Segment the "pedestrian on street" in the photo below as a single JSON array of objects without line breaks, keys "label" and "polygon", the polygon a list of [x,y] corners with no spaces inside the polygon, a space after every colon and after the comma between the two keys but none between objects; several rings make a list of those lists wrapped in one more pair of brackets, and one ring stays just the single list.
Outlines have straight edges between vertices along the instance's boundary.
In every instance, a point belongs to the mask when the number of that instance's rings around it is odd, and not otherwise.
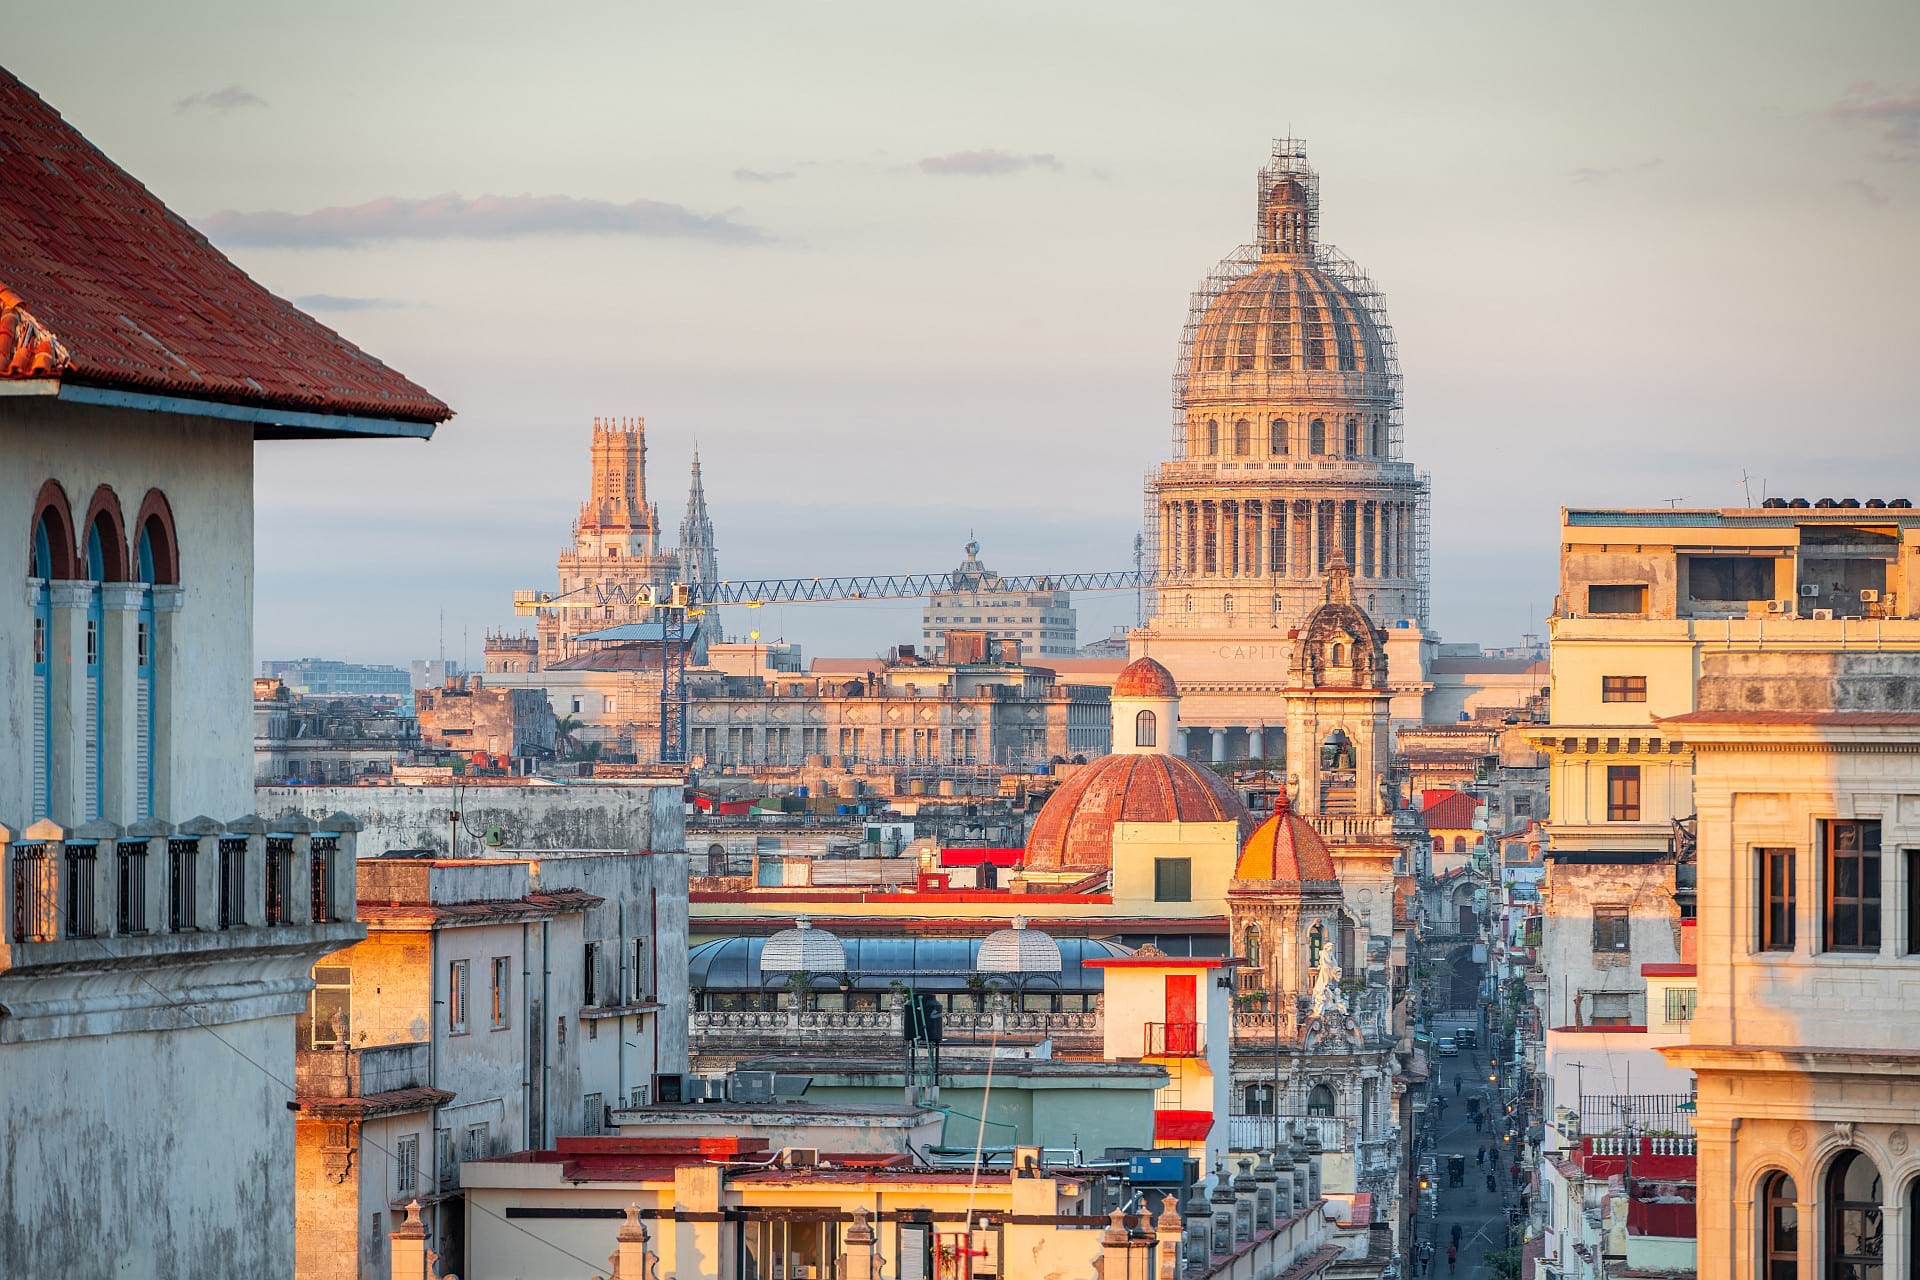
[{"label": "pedestrian on street", "polygon": [[1447,1253],[1449,1271],[1449,1275],[1454,1274],[1456,1266],[1458,1252],[1457,1247],[1450,1245]]},{"label": "pedestrian on street", "polygon": [[1481,1114],[1476,1112],[1473,1117],[1474,1127],[1477,1133],[1481,1132],[1483,1128],[1483,1118]]},{"label": "pedestrian on street", "polygon": [[1486,1153],[1484,1148],[1476,1148],[1476,1166],[1484,1166]]},{"label": "pedestrian on street", "polygon": [[1491,1193],[1497,1192],[1497,1181],[1496,1174],[1490,1170],[1487,1175],[1487,1190]]},{"label": "pedestrian on street", "polygon": [[1462,1088],[1462,1080],[1457,1073],[1454,1079],[1454,1091],[1456,1098],[1460,1095]]},{"label": "pedestrian on street", "polygon": [[1453,1247],[1457,1248],[1461,1242],[1462,1232],[1461,1226],[1457,1223],[1452,1226],[1451,1233],[1451,1243]]}]

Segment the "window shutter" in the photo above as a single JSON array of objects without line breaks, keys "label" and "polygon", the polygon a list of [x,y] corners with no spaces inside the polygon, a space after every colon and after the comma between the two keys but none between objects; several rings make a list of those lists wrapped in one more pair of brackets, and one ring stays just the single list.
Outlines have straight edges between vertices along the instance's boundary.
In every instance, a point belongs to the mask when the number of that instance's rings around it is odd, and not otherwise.
[{"label": "window shutter", "polygon": [[151,817],[152,797],[151,779],[152,769],[152,683],[149,675],[142,673],[137,677],[135,740],[136,768],[135,787],[137,814],[142,819]]}]

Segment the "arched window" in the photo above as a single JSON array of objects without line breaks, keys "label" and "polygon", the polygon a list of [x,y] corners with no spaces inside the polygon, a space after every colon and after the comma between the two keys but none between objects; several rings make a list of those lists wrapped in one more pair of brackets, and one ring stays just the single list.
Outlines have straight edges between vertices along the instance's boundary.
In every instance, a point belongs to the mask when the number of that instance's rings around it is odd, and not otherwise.
[{"label": "arched window", "polygon": [[1244,956],[1250,969],[1258,970],[1262,964],[1260,930],[1258,924],[1249,924],[1244,931]]},{"label": "arched window", "polygon": [[1250,422],[1243,418],[1236,421],[1233,428],[1234,436],[1234,452],[1236,456],[1249,456],[1251,448]]},{"label": "arched window", "polygon": [[120,504],[112,488],[102,485],[95,491],[86,516],[88,573],[91,581],[126,582],[129,578],[127,547]]},{"label": "arched window", "polygon": [[74,560],[76,541],[71,510],[64,492],[57,482],[50,480],[44,484],[36,501],[32,543],[29,553],[34,567],[29,575],[46,580],[69,580],[75,577]]},{"label": "arched window", "polygon": [[1141,747],[1152,747],[1157,745],[1157,718],[1154,712],[1147,710],[1140,710],[1135,717],[1135,745]]},{"label": "arched window", "polygon": [[1345,452],[1347,456],[1358,456],[1360,452],[1359,421],[1358,416],[1350,416],[1346,419],[1345,428]]},{"label": "arched window", "polygon": [[1231,615],[1233,611],[1233,598],[1230,593],[1222,596],[1222,612],[1227,615]]},{"label": "arched window", "polygon": [[1193,613],[1194,602],[1192,594],[1189,594],[1184,597],[1184,612],[1189,613]]},{"label": "arched window", "polygon": [[51,481],[41,491],[29,546],[29,577],[37,580],[32,591],[30,754],[32,816],[36,819],[51,817],[53,755],[51,730],[53,621],[50,582],[73,577],[74,542],[70,512],[63,492]]},{"label": "arched window", "polygon": [[1312,455],[1324,455],[1326,447],[1326,431],[1323,419],[1314,418],[1310,426],[1309,451]]},{"label": "arched window", "polygon": [[135,523],[139,539],[148,549],[152,566],[151,576],[143,576],[140,580],[155,584],[176,585],[180,582],[178,550],[173,517],[168,501],[160,491],[151,489],[146,495]]},{"label": "arched window", "polygon": [[1309,968],[1318,968],[1325,937],[1323,924],[1316,923],[1310,931],[1308,941],[1308,962]]},{"label": "arched window", "polygon": [[1331,664],[1337,667],[1346,665],[1346,647],[1341,643],[1336,642],[1331,648]]},{"label": "arched window", "polygon": [[1206,424],[1206,451],[1209,456],[1217,456],[1219,452],[1220,441],[1219,436],[1219,428],[1217,420],[1209,419]]},{"label": "arched window", "polygon": [[1793,1178],[1782,1172],[1776,1172],[1765,1178],[1761,1199],[1760,1247],[1761,1261],[1756,1280],[1798,1280],[1798,1253],[1797,1190]]},{"label": "arched window", "polygon": [[1371,453],[1377,457],[1383,457],[1387,453],[1384,427],[1382,421],[1378,416],[1372,419],[1372,442]]},{"label": "arched window", "polygon": [[1289,454],[1289,444],[1287,424],[1285,418],[1274,418],[1271,423],[1269,445],[1271,455],[1282,456]]},{"label": "arched window", "polygon": [[1880,1173],[1870,1158],[1857,1151],[1847,1151],[1838,1156],[1830,1167],[1825,1182],[1824,1208],[1826,1225],[1822,1280],[1882,1280],[1884,1272],[1885,1231]]},{"label": "arched window", "polygon": [[1464,854],[1467,850],[1466,841],[1464,836],[1455,835],[1453,842],[1453,852],[1457,854]]},{"label": "arched window", "polygon": [[1273,1115],[1275,1104],[1273,1086],[1269,1084],[1249,1084],[1244,1091],[1244,1114],[1253,1115]]},{"label": "arched window", "polygon": [[1314,1085],[1310,1091],[1307,1106],[1307,1115],[1317,1117],[1330,1117],[1334,1115],[1334,1094],[1328,1085],[1320,1083]]}]

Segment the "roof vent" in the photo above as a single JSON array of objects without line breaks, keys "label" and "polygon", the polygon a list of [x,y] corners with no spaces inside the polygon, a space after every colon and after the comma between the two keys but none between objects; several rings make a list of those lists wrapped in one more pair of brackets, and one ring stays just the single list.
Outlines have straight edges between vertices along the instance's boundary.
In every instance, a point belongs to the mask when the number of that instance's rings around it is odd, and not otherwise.
[{"label": "roof vent", "polygon": [[1837,507],[1838,503],[1832,497],[1822,497],[1814,503],[1814,507],[1825,509]]},{"label": "roof vent", "polygon": [[1806,498],[1796,497],[1790,501],[1789,505],[1793,508],[1803,509],[1807,508],[1811,505]]}]

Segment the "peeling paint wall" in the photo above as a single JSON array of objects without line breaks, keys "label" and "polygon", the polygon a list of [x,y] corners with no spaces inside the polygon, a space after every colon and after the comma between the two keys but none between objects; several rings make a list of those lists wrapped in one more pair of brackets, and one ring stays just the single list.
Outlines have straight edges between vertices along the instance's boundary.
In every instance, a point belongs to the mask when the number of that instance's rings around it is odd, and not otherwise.
[{"label": "peeling paint wall", "polygon": [[[362,856],[376,856],[389,849],[428,849],[441,856],[482,855],[482,840],[495,828],[508,849],[633,849],[678,850],[684,848],[685,826],[678,782],[668,786],[649,783],[597,783],[544,786],[426,785],[315,787],[264,786],[257,789],[255,806],[262,815],[277,816],[290,810],[318,819],[342,810],[364,824],[358,844]],[[449,814],[460,813],[459,847],[455,850]]]}]

